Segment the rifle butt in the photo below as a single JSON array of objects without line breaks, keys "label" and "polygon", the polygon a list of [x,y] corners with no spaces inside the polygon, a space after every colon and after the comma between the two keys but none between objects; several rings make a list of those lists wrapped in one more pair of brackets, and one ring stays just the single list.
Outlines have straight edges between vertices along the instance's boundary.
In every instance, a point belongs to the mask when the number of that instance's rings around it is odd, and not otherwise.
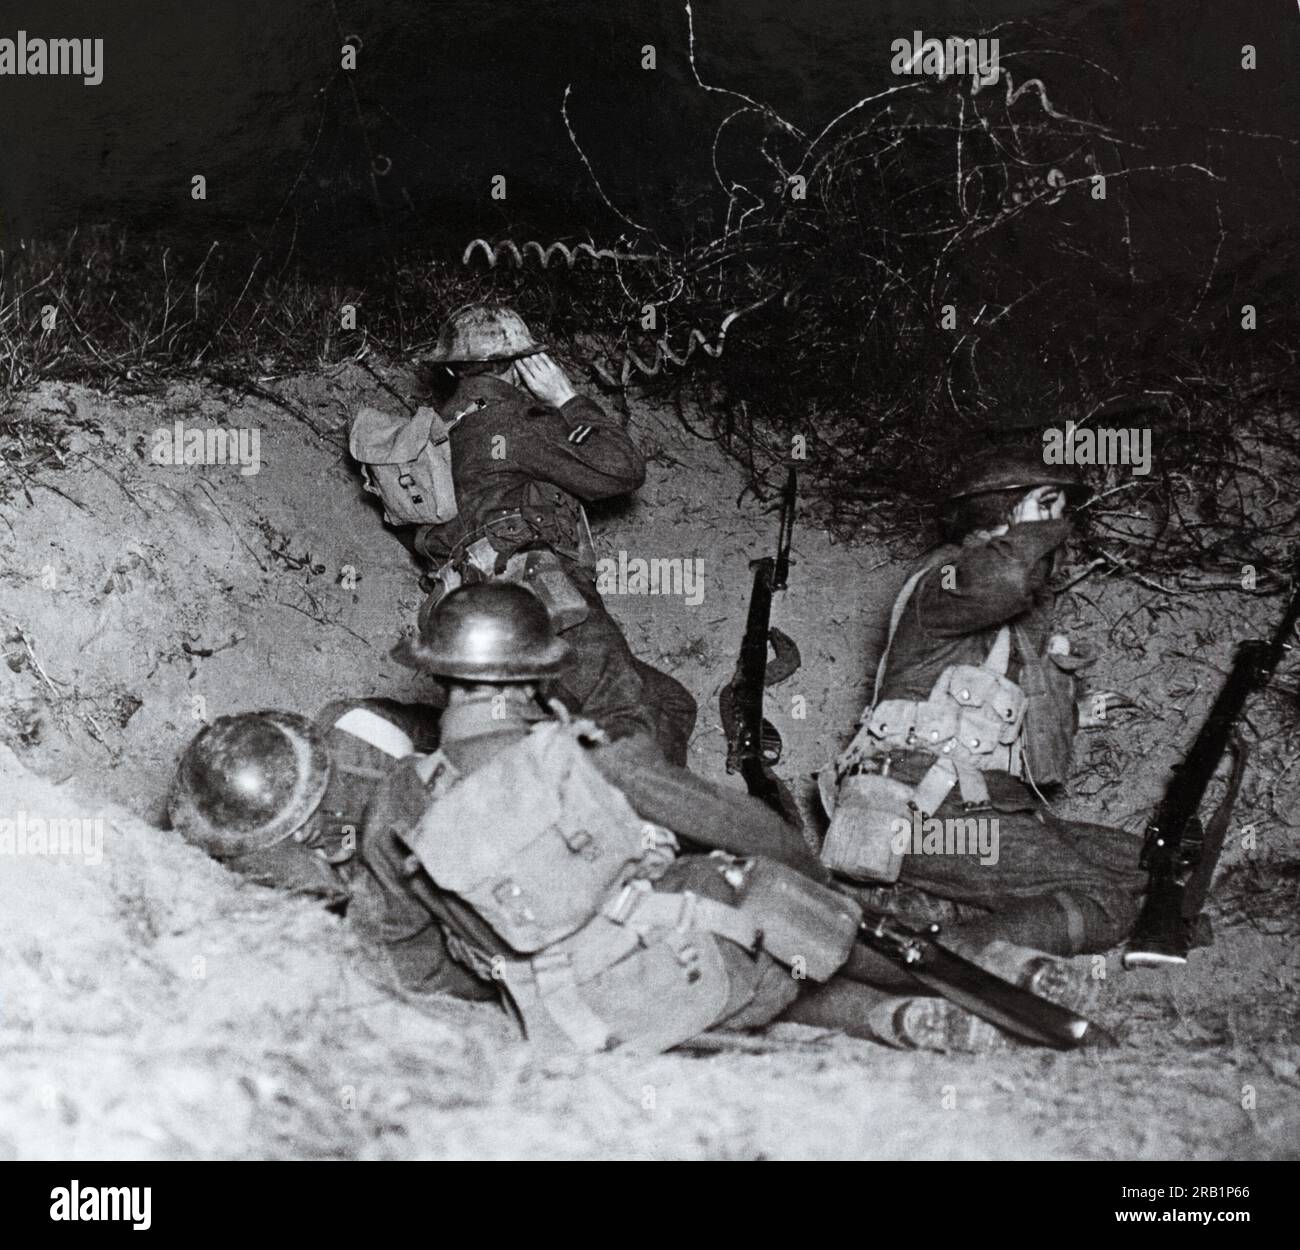
[{"label": "rifle butt", "polygon": [[1122,959],[1125,969],[1174,966],[1186,963],[1191,944],[1188,924],[1183,916],[1184,889],[1171,875],[1154,878],[1148,888],[1147,897]]}]

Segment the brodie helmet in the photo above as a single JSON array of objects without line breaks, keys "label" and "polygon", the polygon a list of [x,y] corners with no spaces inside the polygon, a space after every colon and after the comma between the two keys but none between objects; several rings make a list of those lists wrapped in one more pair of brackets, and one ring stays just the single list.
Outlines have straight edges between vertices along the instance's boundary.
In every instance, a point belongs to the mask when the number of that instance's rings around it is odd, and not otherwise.
[{"label": "brodie helmet", "polygon": [[284,841],[305,825],[321,802],[330,778],[329,754],[322,735],[306,718],[274,710],[221,717],[199,732],[181,758],[169,797],[169,813],[173,827],[188,841],[221,860],[258,853]]},{"label": "brodie helmet", "polygon": [[480,682],[515,682],[539,680],[553,676],[566,665],[571,648],[555,635],[546,607],[532,592],[514,583],[479,583],[457,588],[442,598],[428,614],[421,613],[420,633],[399,643],[391,655],[406,666],[447,678]]},{"label": "brodie helmet", "polygon": [[946,497],[948,501],[1001,492],[1026,492],[1042,486],[1052,485],[1063,489],[1071,506],[1079,506],[1091,493],[1072,465],[1053,465],[1045,463],[1041,451],[1018,447],[987,448],[972,457],[957,475]]},{"label": "brodie helmet", "polygon": [[544,345],[535,341],[523,319],[511,308],[496,305],[470,304],[455,311],[446,320],[440,329],[436,346],[428,359],[433,363],[450,364],[455,363],[508,361],[545,351]]}]

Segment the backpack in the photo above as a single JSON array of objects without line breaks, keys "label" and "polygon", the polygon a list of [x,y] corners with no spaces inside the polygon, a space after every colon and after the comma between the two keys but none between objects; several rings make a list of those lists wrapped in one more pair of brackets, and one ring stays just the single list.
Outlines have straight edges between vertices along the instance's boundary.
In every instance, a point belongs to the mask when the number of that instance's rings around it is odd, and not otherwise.
[{"label": "backpack", "polygon": [[458,511],[451,466],[449,430],[433,407],[421,406],[412,417],[396,416],[363,406],[352,420],[349,441],[350,455],[361,464],[365,490],[379,495],[383,504],[385,521],[393,525],[443,524],[456,518]]},{"label": "backpack", "polygon": [[639,819],[623,795],[597,771],[581,743],[582,722],[546,721],[453,784],[431,804],[406,842],[436,884],[467,902],[513,951],[536,952],[573,933],[590,919],[608,893],[628,879],[657,843],[657,828]]},{"label": "backpack", "polygon": [[[438,790],[406,842],[435,885],[465,901],[513,954],[504,956],[483,946],[467,961],[503,987],[531,1042],[544,1047],[599,1051],[619,1046],[655,1053],[687,1041],[740,1010],[750,998],[751,965],[786,961],[814,979],[829,977],[847,956],[858,926],[852,903],[774,863],[693,857],[673,862],[671,834],[639,818],[621,791],[601,775],[582,744],[583,724],[545,722],[474,770]],[[669,892],[653,886],[665,873],[679,877]]]},{"label": "backpack", "polygon": [[777,862],[759,858],[744,860],[717,853],[682,857],[671,864],[656,883],[640,877],[627,883],[578,931],[528,960],[505,960],[498,971],[533,1043],[598,1051],[620,1046],[647,1053],[669,1049],[715,1027],[755,1027],[769,1022],[797,996],[802,980],[828,981],[846,961],[856,939],[861,913],[856,903]]}]

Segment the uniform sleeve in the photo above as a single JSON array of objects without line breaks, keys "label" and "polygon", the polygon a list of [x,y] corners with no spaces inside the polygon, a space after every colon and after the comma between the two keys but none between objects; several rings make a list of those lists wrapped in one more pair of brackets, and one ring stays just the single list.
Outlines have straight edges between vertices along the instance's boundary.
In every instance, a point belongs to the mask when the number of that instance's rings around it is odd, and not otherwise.
[{"label": "uniform sleeve", "polygon": [[605,412],[597,403],[579,395],[559,408],[534,407],[524,445],[513,461],[536,478],[552,483],[582,501],[592,501],[636,491],[645,479],[645,459],[630,438],[623,422]]},{"label": "uniform sleeve", "polygon": [[808,848],[799,832],[759,801],[742,792],[718,785],[664,760],[655,745],[643,735],[633,735],[593,750],[593,760],[601,773],[623,793],[641,818],[668,829],[680,838],[710,850],[722,850],[740,856],[765,855],[818,880],[826,880],[826,871]]},{"label": "uniform sleeve", "polygon": [[951,561],[939,561],[918,584],[909,607],[924,632],[931,637],[957,637],[1004,624],[1031,609],[1046,590],[1052,555],[1069,537],[1070,521],[1060,520],[1014,524],[1005,535],[963,548]]},{"label": "uniform sleeve", "polygon": [[491,1001],[497,998],[496,992],[453,958],[449,951],[443,930],[426,915],[424,925],[415,931],[399,933],[385,932],[382,941],[398,981],[403,989],[418,994],[445,994],[474,1001]]},{"label": "uniform sleeve", "polygon": [[496,991],[453,958],[449,950],[442,927],[442,918],[412,889],[404,866],[408,852],[401,838],[419,818],[428,797],[409,759],[396,769],[378,791],[370,809],[362,836],[362,860],[378,896],[377,936],[403,988],[418,993],[442,993],[475,1000],[495,999]]}]

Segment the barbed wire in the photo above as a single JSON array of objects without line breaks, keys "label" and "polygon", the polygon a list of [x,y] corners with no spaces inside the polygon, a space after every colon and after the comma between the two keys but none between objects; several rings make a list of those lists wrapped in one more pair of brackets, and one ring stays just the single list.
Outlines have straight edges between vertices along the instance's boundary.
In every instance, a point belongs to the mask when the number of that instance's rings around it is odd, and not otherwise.
[{"label": "barbed wire", "polygon": [[477,253],[481,252],[488,265],[495,269],[503,256],[511,259],[516,267],[524,268],[527,256],[533,254],[544,269],[549,267],[551,260],[557,255],[561,256],[568,267],[572,268],[580,257],[587,256],[594,262],[607,261],[644,264],[663,260],[661,256],[642,253],[622,252],[609,248],[598,248],[585,241],[571,247],[560,240],[545,245],[537,240],[528,240],[521,244],[510,238],[491,243],[481,238],[475,238],[465,248],[462,254],[462,264],[468,265]]},{"label": "barbed wire", "polygon": [[760,308],[773,297],[769,296],[741,309],[733,310],[723,318],[718,328],[716,341],[711,344],[702,329],[693,326],[688,334],[685,350],[679,354],[672,347],[666,334],[657,341],[650,361],[644,361],[636,351],[629,348],[622,354],[617,380],[600,361],[593,361],[591,366],[596,374],[611,387],[626,388],[635,374],[645,377],[658,377],[667,361],[682,369],[688,364],[697,347],[710,357],[716,359],[722,355],[727,333],[733,323],[741,317]]},{"label": "barbed wire", "polygon": [[[1275,553],[1278,519],[1249,515],[1261,495],[1206,522],[1195,514],[1218,484],[1208,465],[1249,476],[1253,462],[1239,441],[1244,429],[1220,415],[1231,400],[1208,384],[1229,276],[1220,271],[1227,228],[1221,195],[1224,177],[1205,160],[1152,159],[1144,127],[1105,123],[1071,105],[1071,97],[1096,103],[1122,84],[1108,68],[1064,45],[1008,49],[995,91],[951,71],[867,92],[821,127],[799,128],[763,99],[708,81],[700,71],[693,10],[685,5],[692,81],[708,97],[728,100],[705,151],[722,203],[702,238],[667,247],[642,208],[628,213],[607,195],[571,121],[567,87],[562,107],[566,129],[601,202],[632,232],[615,246],[473,241],[464,253],[524,263],[591,259],[583,292],[567,291],[593,321],[614,327],[587,365],[603,385],[618,389],[702,373],[725,398],[710,419],[732,439],[735,406],[746,409],[737,454],[758,475],[769,471],[798,428],[822,456],[810,477],[834,497],[834,515],[878,524],[891,510],[906,516],[935,497],[997,416],[1037,405],[1042,423],[1084,413],[1102,395],[1163,391],[1160,420],[1178,433],[1157,471],[1127,498],[1160,538],[1107,533],[1108,546],[1136,567],[1153,569],[1190,558],[1228,563],[1243,551]],[[1160,230],[1135,238],[1134,195],[1159,181],[1182,184],[1189,246],[1203,253],[1204,265],[1182,265],[1183,283],[1155,288],[1143,275],[1144,252],[1168,239]],[[688,330],[645,337],[646,306]],[[1274,428],[1268,436],[1280,456],[1293,455],[1296,442]],[[1200,494],[1190,509],[1180,474],[1195,477]],[[1227,392],[1240,389],[1257,359],[1242,364]],[[740,317],[747,317],[748,333],[727,339]],[[1038,61],[1049,57],[1065,68],[1048,74]]]}]

